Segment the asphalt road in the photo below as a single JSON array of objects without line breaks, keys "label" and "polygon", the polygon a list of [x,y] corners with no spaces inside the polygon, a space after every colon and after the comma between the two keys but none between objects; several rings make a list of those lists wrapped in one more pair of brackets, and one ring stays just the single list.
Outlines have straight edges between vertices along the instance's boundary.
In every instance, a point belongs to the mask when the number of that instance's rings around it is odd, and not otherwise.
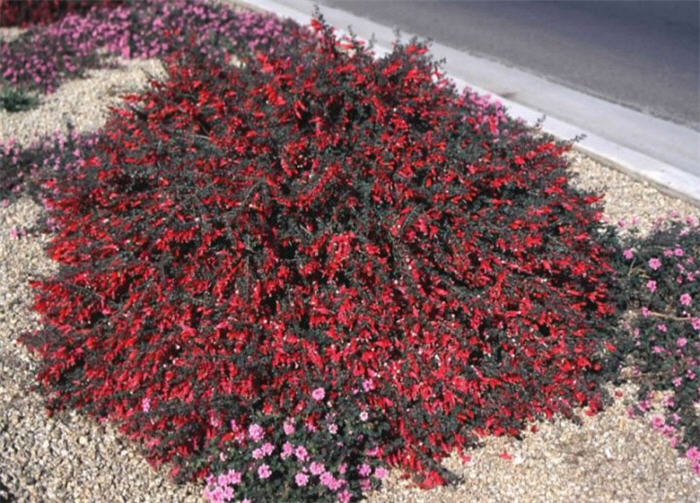
[{"label": "asphalt road", "polygon": [[323,4],[345,10],[359,16],[440,42],[445,45],[516,67],[594,96],[700,130],[700,1],[478,1],[318,0]]}]

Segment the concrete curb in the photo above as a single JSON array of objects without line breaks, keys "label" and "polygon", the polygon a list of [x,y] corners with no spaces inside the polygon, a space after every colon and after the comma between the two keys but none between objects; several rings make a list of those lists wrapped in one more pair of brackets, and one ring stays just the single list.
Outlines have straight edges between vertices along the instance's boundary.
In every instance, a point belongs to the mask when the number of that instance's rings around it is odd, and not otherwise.
[{"label": "concrete curb", "polygon": [[[585,135],[584,139],[575,144],[575,149],[634,178],[651,184],[663,192],[700,207],[700,132],[638,112],[558,85],[537,76],[459,51],[441,44],[433,43],[430,49],[437,57],[446,58],[445,71],[460,89],[467,87],[501,101],[508,109],[511,115],[522,118],[531,125],[544,117],[543,130],[563,140]],[[321,11],[328,22],[334,26],[352,26],[353,31],[360,39],[374,39],[374,48],[378,58],[387,53],[396,37],[392,29],[338,9],[320,6]],[[240,0],[236,2],[308,25],[315,4],[307,0]],[[508,91],[513,88],[532,89],[551,100],[554,108],[567,106],[579,117],[578,124],[551,116],[524,103],[517,102],[499,93],[499,91],[508,96],[526,94]],[[493,92],[460,78],[464,67],[498,92]],[[598,127],[592,131],[580,123],[595,123]],[[411,39],[412,34],[401,34],[401,40]],[[338,29],[339,34],[345,34],[346,30]],[[627,136],[635,141],[626,141]]]}]

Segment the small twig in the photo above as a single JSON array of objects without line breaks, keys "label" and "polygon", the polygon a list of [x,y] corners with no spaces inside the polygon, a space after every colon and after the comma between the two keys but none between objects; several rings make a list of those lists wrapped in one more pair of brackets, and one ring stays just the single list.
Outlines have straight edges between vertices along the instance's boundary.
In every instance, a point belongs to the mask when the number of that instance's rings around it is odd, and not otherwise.
[{"label": "small twig", "polygon": [[[646,311],[647,315],[656,317],[666,319],[677,321],[690,321],[692,317],[681,317],[667,314],[654,311]],[[637,313],[642,314],[640,309]]]}]

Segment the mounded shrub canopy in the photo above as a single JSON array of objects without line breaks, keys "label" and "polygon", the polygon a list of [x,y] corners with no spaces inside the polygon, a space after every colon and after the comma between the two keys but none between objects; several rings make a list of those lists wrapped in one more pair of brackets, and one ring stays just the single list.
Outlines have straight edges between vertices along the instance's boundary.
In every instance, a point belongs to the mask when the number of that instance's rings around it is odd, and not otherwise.
[{"label": "mounded shrub canopy", "polygon": [[389,426],[378,452],[385,460],[418,472],[424,486],[442,482],[445,476],[435,463],[453,449],[471,445],[474,433],[517,434],[527,419],[562,412],[587,403],[594,411],[600,404],[599,375],[614,347],[606,342],[614,305],[609,300],[608,250],[602,243],[594,197],[582,195],[568,186],[563,155],[568,147],[507,117],[500,106],[470,92],[458,95],[419,44],[397,45],[393,53],[376,61],[357,41],[337,41],[328,28],[315,22],[315,32],[283,56],[258,56],[239,68],[186,57],[169,64],[169,79],[128,100],[130,106],[115,110],[94,153],[76,174],[46,178],[47,203],[59,227],[48,251],[62,266],[59,274],[34,284],[44,328],[23,340],[44,359],[39,378],[52,409],[74,408],[117,421],[129,436],[140,440],[152,462],[174,462],[181,476],[206,473],[203,445],[228,445],[231,420],[246,428],[255,413],[293,415],[304,409],[315,389],[323,388],[326,402],[354,397]]}]

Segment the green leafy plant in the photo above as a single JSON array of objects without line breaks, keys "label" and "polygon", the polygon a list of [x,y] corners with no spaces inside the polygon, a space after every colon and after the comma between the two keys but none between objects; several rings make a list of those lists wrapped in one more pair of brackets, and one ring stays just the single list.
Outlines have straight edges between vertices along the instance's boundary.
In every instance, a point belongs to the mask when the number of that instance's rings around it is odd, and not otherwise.
[{"label": "green leafy plant", "polygon": [[38,100],[35,94],[12,86],[2,86],[0,89],[0,109],[4,109],[10,112],[15,112],[24,111],[32,108],[38,104]]}]

